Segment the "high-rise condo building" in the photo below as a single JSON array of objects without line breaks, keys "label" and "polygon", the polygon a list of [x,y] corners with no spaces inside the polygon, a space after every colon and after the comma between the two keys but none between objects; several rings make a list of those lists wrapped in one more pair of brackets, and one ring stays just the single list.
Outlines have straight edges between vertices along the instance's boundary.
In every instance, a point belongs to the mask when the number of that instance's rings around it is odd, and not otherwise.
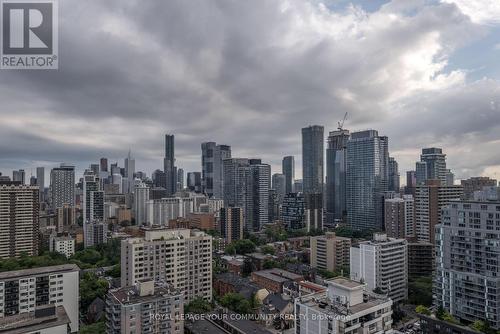
[{"label": "high-rise condo building", "polygon": [[324,171],[324,126],[314,125],[302,129],[302,160],[303,182],[303,193],[323,193]]},{"label": "high-rise condo building", "polygon": [[425,185],[417,185],[415,192],[415,233],[418,241],[434,243],[435,241],[435,226],[441,222],[441,210],[453,200],[460,199],[463,195],[463,187],[459,185],[453,186],[447,186],[442,184],[440,180],[427,180]]},{"label": "high-rise condo building", "polygon": [[65,204],[69,204],[71,207],[75,206],[75,170],[74,166],[72,166],[61,164],[61,166],[57,168],[52,168],[50,178],[50,183],[51,203],[54,210],[61,207]]},{"label": "high-rise condo building", "polygon": [[64,307],[65,312],[70,320],[70,332],[74,333],[78,332],[79,326],[79,268],[74,264],[61,265],[4,272],[0,273],[0,318],[13,319],[18,315],[24,315],[28,317],[39,308],[49,305],[54,305],[57,307]]},{"label": "high-rise condo building", "polygon": [[243,239],[244,223],[243,209],[239,207],[229,207],[225,208],[220,208],[220,230],[221,236],[225,239],[227,244],[229,244],[234,241]]},{"label": "high-rise condo building", "polygon": [[201,173],[199,172],[188,172],[187,175],[187,188],[191,191],[195,191],[193,192],[199,193],[202,191],[201,178]]},{"label": "high-rise condo building", "polygon": [[495,330],[500,329],[500,288],[500,246],[500,202],[451,201],[443,210],[441,224],[436,227],[436,268],[433,294],[435,298],[434,303],[448,311],[453,317],[468,323],[481,320],[487,323]]},{"label": "high-rise condo building", "polygon": [[426,174],[426,179],[439,180],[446,186],[446,155],[443,153],[441,148],[423,148],[420,158],[420,161],[425,163],[427,171]]},{"label": "high-rise condo building", "polygon": [[0,181],[0,258],[19,257],[23,252],[30,256],[34,256],[38,255],[39,236],[39,190],[37,186],[22,185],[19,181]]},{"label": "high-rise condo building", "polygon": [[45,184],[45,168],[43,167],[37,167],[36,170],[36,180],[37,180],[36,184],[39,188],[40,192],[40,200],[41,202],[44,198]]},{"label": "high-rise condo building", "polygon": [[164,167],[164,171],[166,175],[166,189],[169,196],[175,195],[177,183],[176,178],[175,158],[174,139],[174,135],[165,134],[165,146]]},{"label": "high-rise condo building", "polygon": [[202,154],[202,185],[203,191],[207,196],[219,199],[223,198],[224,177],[223,166],[224,166],[223,161],[226,159],[231,158],[231,147],[227,145],[218,145],[214,142],[206,142],[201,144]]},{"label": "high-rise condo building", "polygon": [[160,284],[150,280],[142,280],[135,285],[109,290],[106,299],[106,333],[112,334],[131,333],[164,333],[179,334],[184,333],[183,319],[184,299],[182,292],[173,288],[168,284]]},{"label": "high-rise condo building", "polygon": [[323,193],[304,193],[305,205],[305,226],[307,232],[322,230],[323,228],[323,218],[324,220],[323,211]]},{"label": "high-rise condo building", "polygon": [[[130,193],[134,191],[134,184],[135,164],[135,160],[131,155],[131,150],[129,150],[128,155],[125,159],[124,163],[125,163],[125,175],[126,185],[126,193]],[[95,174],[98,175],[100,174]]]},{"label": "high-rise condo building", "polygon": [[13,172],[13,176],[12,181],[19,182],[22,184],[25,184],[25,173],[24,169],[19,169],[21,170],[14,170]]},{"label": "high-rise condo building", "polygon": [[388,163],[389,159],[388,148],[388,138],[384,136],[380,136],[375,129],[352,133],[347,145],[347,187],[346,191],[347,199],[347,203],[348,223],[351,228],[358,230],[364,229],[381,230],[383,226],[383,204],[382,200],[383,193],[388,190]]},{"label": "high-rise condo building", "polygon": [[471,177],[471,178],[463,180],[461,180],[461,184],[464,188],[464,198],[468,200],[474,199],[473,198],[474,192],[483,190],[484,187],[496,187],[497,185],[497,180],[489,178],[490,177]]},{"label": "high-rise condo building", "polygon": [[278,198],[278,200],[280,203],[283,199],[286,193],[286,178],[284,174],[283,174],[276,173],[272,175],[272,189],[274,189]]},{"label": "high-rise condo building", "polygon": [[389,176],[388,183],[388,190],[391,191],[399,193],[400,189],[400,177],[398,165],[397,161],[393,157],[389,157],[389,168],[388,172]]},{"label": "high-rise condo building", "polygon": [[271,184],[271,170],[270,165],[261,163],[260,159],[248,159],[233,158],[224,160],[224,203],[225,207],[237,206],[243,208],[244,212],[245,226],[245,230],[249,232],[259,231],[263,225],[267,223],[269,218],[269,191]]},{"label": "high-rise condo building", "polygon": [[157,282],[165,282],[171,284],[174,288],[184,291],[186,302],[189,302],[197,297],[210,301],[212,297],[212,237],[200,231],[185,229],[150,229],[145,231],[145,238],[130,238],[121,241],[121,286],[130,286],[139,281],[153,279]]},{"label": "high-rise condo building", "polygon": [[185,186],[184,181],[184,169],[180,168],[178,168],[177,171],[177,191],[181,191],[183,190]]},{"label": "high-rise condo building", "polygon": [[103,172],[108,172],[108,159],[103,157],[103,158],[100,159],[100,171]]},{"label": "high-rise condo building", "polygon": [[334,232],[326,232],[325,235],[315,236],[311,237],[310,242],[310,262],[312,267],[333,272],[339,272],[344,269],[349,270],[351,239],[342,237],[336,236]]},{"label": "high-rise condo building", "polygon": [[398,197],[385,199],[385,221],[384,219],[385,226],[385,230],[388,236],[393,238],[408,239],[413,239],[415,236],[415,216],[414,199],[412,195],[403,195],[402,197]]},{"label": "high-rise condo building", "polygon": [[140,226],[147,224],[147,203],[150,198],[150,189],[144,182],[140,182],[135,185],[134,198],[134,203],[135,225]]},{"label": "high-rise condo building", "polygon": [[287,194],[293,192],[294,192],[293,186],[295,178],[295,165],[294,156],[285,156],[282,161],[282,174],[285,175],[285,191]]},{"label": "high-rise condo building", "polygon": [[372,241],[360,242],[358,246],[352,247],[350,251],[350,275],[352,280],[366,282],[369,290],[373,291],[377,288],[388,295],[395,302],[400,302],[407,299],[408,295],[408,277],[407,254],[407,241],[403,239],[388,238],[386,234],[375,233]]},{"label": "high-rise condo building", "polygon": [[339,222],[343,220],[347,214],[346,209],[346,186],[347,152],[347,142],[349,138],[349,130],[338,130],[329,133],[328,142],[328,146],[326,152],[326,220],[328,225],[333,225],[335,221]]},{"label": "high-rise condo building", "polygon": [[167,197],[169,198],[164,198],[146,201],[146,209],[147,215],[146,224],[150,226],[168,226],[169,221],[179,218],[186,218],[188,214],[195,212],[195,199],[192,197]]},{"label": "high-rise condo building", "polygon": [[301,193],[289,193],[286,194],[281,207],[281,211],[280,215],[283,223],[288,230],[299,230],[305,228],[305,204],[304,195]]},{"label": "high-rise condo building", "polygon": [[295,300],[295,334],[318,334],[329,333],[342,334],[375,333],[379,334],[386,333],[392,333],[392,302],[390,298],[372,294],[365,290],[365,284],[339,277],[325,282],[328,286],[327,290],[302,296]]}]

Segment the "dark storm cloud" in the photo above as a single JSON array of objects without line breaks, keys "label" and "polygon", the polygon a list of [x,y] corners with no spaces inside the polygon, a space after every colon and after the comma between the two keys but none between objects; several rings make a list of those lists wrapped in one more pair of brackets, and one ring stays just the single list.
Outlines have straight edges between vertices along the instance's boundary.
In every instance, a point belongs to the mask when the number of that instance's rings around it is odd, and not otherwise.
[{"label": "dark storm cloud", "polygon": [[[391,148],[401,153],[402,168],[411,168],[410,156],[404,151],[429,145],[447,138],[445,150],[452,152],[468,126],[491,131],[490,135],[475,133],[467,146],[497,139],[490,122],[498,120],[487,102],[498,93],[498,82],[490,81],[486,84],[466,83],[466,70],[446,68],[447,58],[459,47],[485,33],[484,28],[474,23],[453,4],[429,4],[424,2],[393,1],[372,14],[357,7],[348,7],[344,12],[333,12],[319,2],[262,0],[256,1],[126,1],[68,0],[60,3],[60,69],[56,71],[3,71],[0,77],[0,117],[0,169],[21,168],[30,161],[75,161],[82,167],[102,156],[121,160],[130,146],[137,160],[136,166],[149,172],[162,165],[163,133],[175,133],[178,165],[186,170],[199,170],[200,142],[212,140],[232,145],[234,156],[254,156],[278,166],[282,155],[300,154],[300,128],[312,124],[324,124],[326,132],[335,129],[337,121],[349,112],[347,126],[352,129],[375,127],[391,136]],[[457,165],[461,170],[483,171],[476,160]],[[465,98],[466,90],[475,90],[454,109],[455,101]],[[485,115],[483,120],[471,116],[471,109]]]}]

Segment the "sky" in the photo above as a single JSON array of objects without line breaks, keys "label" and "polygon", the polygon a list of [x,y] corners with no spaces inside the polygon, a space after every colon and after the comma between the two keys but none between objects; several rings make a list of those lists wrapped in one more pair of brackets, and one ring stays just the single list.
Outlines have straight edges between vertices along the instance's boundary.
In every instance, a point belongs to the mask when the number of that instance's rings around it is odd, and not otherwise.
[{"label": "sky", "polygon": [[13,169],[26,169],[28,178],[36,166],[45,166],[47,171],[62,162],[75,164],[80,173],[103,156],[122,165],[129,148],[136,160],[136,169],[150,173],[163,165],[164,133],[175,134],[177,166],[187,171],[199,171],[201,167],[201,143],[207,141],[231,145],[233,157],[257,157],[272,165],[273,173],[281,171],[281,158],[289,154],[296,157],[296,178],[301,178],[301,128],[313,124],[323,125],[327,135],[348,112],[344,128],[354,131],[372,128],[389,137],[389,153],[399,162],[401,175],[413,168],[422,147],[443,147],[449,166],[459,179],[481,175],[500,178],[500,6],[499,0],[362,0],[259,0],[245,1],[223,0],[198,1],[192,0],[149,1],[133,0],[65,0],[59,2],[59,70],[0,70],[0,172],[10,176]]}]

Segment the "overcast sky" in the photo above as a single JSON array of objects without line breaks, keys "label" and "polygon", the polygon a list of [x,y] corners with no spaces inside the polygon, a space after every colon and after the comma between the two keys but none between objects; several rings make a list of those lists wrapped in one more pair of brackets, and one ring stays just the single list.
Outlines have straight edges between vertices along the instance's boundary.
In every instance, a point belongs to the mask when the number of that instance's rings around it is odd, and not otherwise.
[{"label": "overcast sky", "polygon": [[148,173],[162,166],[164,133],[175,133],[177,165],[187,171],[200,170],[200,142],[211,141],[231,145],[234,157],[259,157],[273,166],[273,172],[279,172],[282,156],[295,154],[300,179],[300,128],[312,124],[324,125],[326,135],[348,111],[345,127],[351,131],[372,128],[389,137],[390,154],[399,161],[401,175],[413,168],[422,147],[435,146],[442,147],[457,178],[484,175],[500,178],[500,4],[497,0],[397,0],[391,1],[245,0],[154,0],[64,0],[59,2],[59,71],[30,71],[0,70],[0,171],[10,176],[12,169],[24,168],[29,176],[35,166],[53,167],[61,162],[74,163],[80,170],[104,156],[121,164],[130,147],[136,160],[136,168]]}]

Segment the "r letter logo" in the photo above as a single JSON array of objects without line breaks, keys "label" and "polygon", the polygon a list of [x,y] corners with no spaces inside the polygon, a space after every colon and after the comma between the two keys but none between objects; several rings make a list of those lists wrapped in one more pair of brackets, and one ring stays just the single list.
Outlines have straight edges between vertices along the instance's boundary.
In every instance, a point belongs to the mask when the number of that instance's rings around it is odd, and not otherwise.
[{"label": "r letter logo", "polygon": [[29,1],[11,0],[1,0],[1,16],[2,21],[1,64],[1,69],[58,69],[58,36],[57,3],[53,0],[33,0]]}]

